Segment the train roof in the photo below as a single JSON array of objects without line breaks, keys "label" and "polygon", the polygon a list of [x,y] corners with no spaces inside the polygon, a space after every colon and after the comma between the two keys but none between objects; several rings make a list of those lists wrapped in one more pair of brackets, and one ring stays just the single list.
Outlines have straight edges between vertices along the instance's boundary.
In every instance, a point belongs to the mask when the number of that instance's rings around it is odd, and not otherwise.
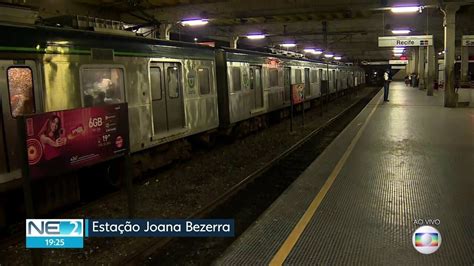
[{"label": "train roof", "polygon": [[36,25],[31,26],[0,24],[0,31],[3,36],[14,36],[14,38],[0,38],[0,50],[16,52],[26,52],[47,53],[46,47],[51,46],[57,46],[68,47],[69,53],[77,53],[82,54],[84,50],[89,50],[93,48],[106,49],[113,49],[116,54],[122,55],[159,54],[170,56],[170,54],[181,53],[183,56],[190,53],[196,56],[198,52],[201,57],[214,57],[214,48],[196,44],[184,42],[153,39],[137,36],[125,36],[85,30]]},{"label": "train roof", "polygon": [[284,55],[269,53],[258,51],[249,50],[243,49],[221,48],[228,53],[238,54],[253,55],[260,57],[270,57],[282,59],[287,60],[294,60],[311,62],[316,63],[326,64],[327,63],[317,60],[313,60],[306,58],[301,58],[289,57]]},{"label": "train roof", "polygon": [[[229,54],[232,54],[230,60],[243,59],[268,58],[268,57],[277,58],[289,62],[307,62],[326,65],[327,63],[322,61],[305,58],[295,58],[277,54],[241,49],[234,49],[223,47],[216,48],[192,43],[147,38],[138,36],[128,36],[69,28],[34,25],[22,25],[0,24],[0,30],[3,36],[16,36],[13,38],[0,38],[0,51],[43,53],[60,53],[55,50],[46,49],[52,46],[68,47],[60,52],[62,53],[75,54],[90,54],[91,49],[97,48],[102,49],[113,49],[115,55],[124,56],[149,56],[198,58],[209,59],[214,58],[214,53],[216,49],[222,50]],[[349,67],[344,65],[338,65],[340,67]],[[332,67],[336,64],[328,64]]]},{"label": "train roof", "polygon": [[316,60],[307,58],[300,58],[290,57],[283,55],[250,50],[240,49],[224,48],[220,48],[228,54],[227,58],[231,60],[237,60],[245,58],[249,58],[249,56],[253,56],[257,58],[276,58],[280,59],[284,61],[292,62],[306,62],[319,64],[323,65],[336,66],[341,67],[350,68],[351,66],[344,65],[332,63],[328,63],[320,60]]}]

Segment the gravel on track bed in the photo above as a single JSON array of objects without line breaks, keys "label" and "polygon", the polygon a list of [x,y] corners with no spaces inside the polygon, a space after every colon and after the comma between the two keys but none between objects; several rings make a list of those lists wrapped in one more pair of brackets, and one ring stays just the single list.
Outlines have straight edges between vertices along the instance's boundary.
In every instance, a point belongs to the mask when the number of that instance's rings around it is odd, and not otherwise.
[{"label": "gravel on track bed", "polygon": [[[215,147],[208,149],[198,149],[192,152],[192,159],[175,163],[158,171],[145,180],[134,185],[134,190],[136,197],[137,218],[186,218],[222,194],[234,185],[287,149],[292,145],[354,103],[377,88],[367,87],[359,90],[356,95],[346,96],[330,103],[328,108],[324,110],[324,115],[320,116],[321,108],[317,106],[305,111],[305,127],[301,123],[301,115],[294,116],[294,132],[290,134],[290,120],[286,119],[265,129],[229,143],[218,143]],[[135,252],[144,249],[153,242],[154,238],[90,238],[85,240],[84,249],[60,249],[42,250],[43,264],[117,264]],[[127,199],[124,191],[105,196],[92,202],[87,203],[56,218],[127,218]],[[25,250],[24,238],[22,241],[6,245],[0,249],[0,265],[21,265],[30,264],[29,251]]]}]

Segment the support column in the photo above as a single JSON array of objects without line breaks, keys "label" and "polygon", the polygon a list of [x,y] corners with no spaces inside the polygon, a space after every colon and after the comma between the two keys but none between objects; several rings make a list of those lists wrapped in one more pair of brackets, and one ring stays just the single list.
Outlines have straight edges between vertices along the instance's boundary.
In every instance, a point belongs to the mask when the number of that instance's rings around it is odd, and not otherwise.
[{"label": "support column", "polygon": [[413,48],[412,47],[410,54],[410,59],[412,63],[411,68],[412,73],[417,73],[418,68],[418,64],[417,64],[419,60],[417,52],[417,49]]},{"label": "support column", "polygon": [[405,67],[406,75],[409,76],[412,72],[412,60],[410,54],[409,55],[407,50],[407,56],[408,58],[407,63]]},{"label": "support column", "polygon": [[422,90],[426,88],[425,85],[425,63],[426,51],[425,47],[421,46],[420,46],[418,50],[418,56],[419,60],[418,61],[418,66],[419,84],[419,89]]},{"label": "support column", "polygon": [[172,24],[161,24],[159,28],[159,38],[162,39],[166,40],[170,40],[170,35]]},{"label": "support column", "polygon": [[[407,64],[405,68],[407,73],[407,76],[411,75],[412,72],[413,74],[413,59],[411,54],[411,50],[407,50],[408,60]],[[408,49],[410,49],[409,47]]]},{"label": "support column", "polygon": [[444,58],[445,69],[444,74],[444,86],[445,92],[444,107],[457,107],[457,97],[454,86],[455,84],[454,63],[455,59],[455,21],[456,13],[459,8],[459,4],[451,3],[447,3],[444,9],[444,49],[445,53]]},{"label": "support column", "polygon": [[468,73],[469,55],[469,46],[461,46],[461,81],[463,82],[467,82],[468,80]]},{"label": "support column", "polygon": [[239,37],[240,36],[232,36],[230,40],[230,48],[235,49],[237,49],[237,45]]},{"label": "support column", "polygon": [[440,80],[439,73],[440,75],[439,66],[439,57],[435,50],[434,54],[435,62],[435,73],[434,78],[435,76],[435,80],[437,83],[439,87]]},{"label": "support column", "polygon": [[327,22],[325,21],[323,21],[322,24],[323,40],[324,50],[327,51],[328,47],[327,29]]},{"label": "support column", "polygon": [[427,95],[429,96],[433,96],[433,92],[434,80],[436,79],[435,75],[436,63],[437,65],[434,46],[428,46],[427,49],[427,63],[425,71],[426,75],[426,81]]}]

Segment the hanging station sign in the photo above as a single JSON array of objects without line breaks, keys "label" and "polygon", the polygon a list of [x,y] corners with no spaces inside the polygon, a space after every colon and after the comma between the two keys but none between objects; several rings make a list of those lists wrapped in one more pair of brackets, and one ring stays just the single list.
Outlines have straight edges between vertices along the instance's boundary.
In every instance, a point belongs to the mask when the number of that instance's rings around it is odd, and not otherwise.
[{"label": "hanging station sign", "polygon": [[389,63],[389,61],[362,61],[361,64],[366,65],[388,65]]},{"label": "hanging station sign", "polygon": [[465,35],[463,36],[462,37],[462,46],[474,46],[474,35]]},{"label": "hanging station sign", "polygon": [[395,65],[391,66],[391,69],[405,69],[405,66],[399,65]]},{"label": "hanging station sign", "polygon": [[433,35],[420,35],[416,36],[396,36],[378,37],[378,46],[380,47],[384,47],[407,46],[432,46],[433,44]]},{"label": "hanging station sign", "polygon": [[408,64],[408,60],[389,60],[389,64],[392,65],[404,65]]}]

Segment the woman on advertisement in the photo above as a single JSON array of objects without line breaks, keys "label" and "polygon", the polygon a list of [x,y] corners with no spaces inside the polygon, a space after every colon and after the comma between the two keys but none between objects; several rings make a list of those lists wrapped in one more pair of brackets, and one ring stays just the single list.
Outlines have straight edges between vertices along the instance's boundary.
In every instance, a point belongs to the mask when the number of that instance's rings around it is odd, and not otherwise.
[{"label": "woman on advertisement", "polygon": [[60,154],[59,148],[67,144],[67,138],[61,136],[61,131],[63,130],[61,127],[61,121],[58,115],[53,115],[46,123],[45,127],[40,131],[40,141],[43,147],[45,159],[50,160],[55,158],[59,156]]}]

